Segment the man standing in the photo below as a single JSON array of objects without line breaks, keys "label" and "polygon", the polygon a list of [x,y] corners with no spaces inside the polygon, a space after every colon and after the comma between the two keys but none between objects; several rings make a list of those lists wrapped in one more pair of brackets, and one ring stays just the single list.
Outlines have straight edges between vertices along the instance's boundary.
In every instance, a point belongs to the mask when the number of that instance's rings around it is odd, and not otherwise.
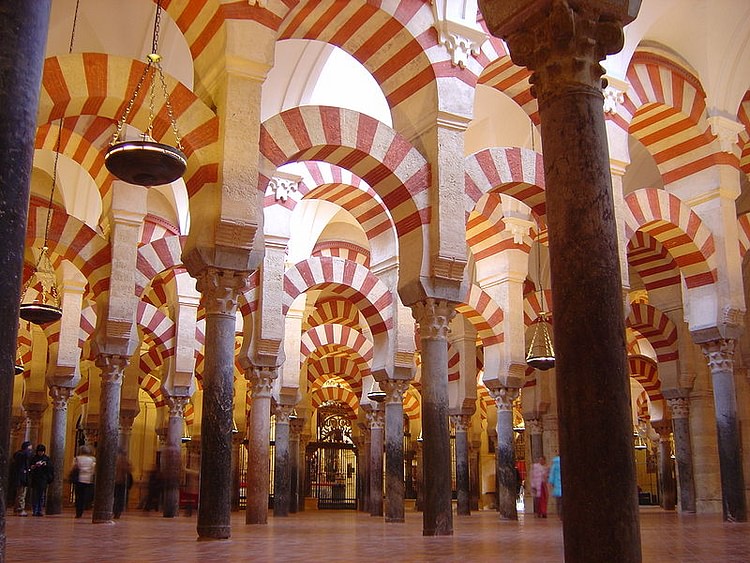
[{"label": "man standing", "polygon": [[45,505],[47,486],[54,480],[54,468],[51,460],[46,454],[46,449],[44,445],[39,444],[36,449],[36,453],[31,460],[30,471],[30,485],[32,489],[32,498],[33,516],[43,516],[43,509]]},{"label": "man standing", "polygon": [[13,455],[13,465],[12,476],[16,494],[15,505],[15,512],[20,516],[27,516],[25,509],[30,463],[32,455],[32,444],[28,441],[24,441],[19,450]]}]

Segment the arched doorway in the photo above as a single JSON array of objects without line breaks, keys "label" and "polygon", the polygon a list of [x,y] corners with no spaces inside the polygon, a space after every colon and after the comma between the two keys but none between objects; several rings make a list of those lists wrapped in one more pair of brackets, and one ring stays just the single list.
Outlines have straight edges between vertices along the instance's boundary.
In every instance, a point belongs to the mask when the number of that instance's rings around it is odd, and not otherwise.
[{"label": "arched doorway", "polygon": [[319,408],[316,440],[307,446],[306,455],[306,495],[316,497],[319,509],[357,509],[357,481],[356,448],[352,440],[352,429],[349,406],[330,401]]}]

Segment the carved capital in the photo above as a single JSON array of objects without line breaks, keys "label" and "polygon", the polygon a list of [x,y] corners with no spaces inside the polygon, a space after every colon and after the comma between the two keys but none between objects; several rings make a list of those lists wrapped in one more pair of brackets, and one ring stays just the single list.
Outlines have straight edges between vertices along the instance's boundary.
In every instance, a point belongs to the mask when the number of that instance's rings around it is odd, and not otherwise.
[{"label": "carved capital", "polygon": [[464,414],[458,414],[456,415],[450,415],[450,420],[454,427],[457,433],[459,432],[466,433],[470,426],[471,420],[471,416]]},{"label": "carved capital", "polygon": [[387,380],[380,382],[380,387],[386,394],[385,403],[401,403],[405,394],[409,387],[411,381],[403,380]]},{"label": "carved capital", "polygon": [[207,267],[198,275],[196,287],[202,293],[202,300],[207,314],[234,316],[237,310],[237,300],[240,293],[246,286],[248,276],[247,272],[241,272]]},{"label": "carved capital", "polygon": [[246,372],[246,378],[249,383],[253,398],[270,398],[272,391],[274,382],[278,375],[277,367],[257,366],[252,365]]},{"label": "carved capital", "polygon": [[419,335],[421,339],[440,340],[446,340],[449,332],[449,323],[456,313],[454,304],[448,301],[429,298],[424,301],[416,303],[412,307],[412,313],[414,318],[418,324]]},{"label": "carved capital", "polygon": [[385,429],[385,422],[384,411],[380,409],[371,409],[373,410],[367,411],[366,416],[369,428],[371,431],[375,429]]},{"label": "carved capital", "polygon": [[53,411],[66,412],[68,403],[72,390],[70,387],[54,386],[49,387],[49,395],[52,401]]},{"label": "carved capital", "polygon": [[129,365],[129,357],[113,354],[99,354],[95,360],[95,364],[101,371],[101,378],[104,383],[121,383],[125,368]]},{"label": "carved capital", "polygon": [[660,420],[651,423],[653,428],[659,436],[659,442],[668,442],[672,431],[672,427],[671,420]]},{"label": "carved capital", "polygon": [[183,418],[184,414],[184,410],[189,402],[189,397],[185,396],[167,396],[166,400],[169,410],[169,418]]},{"label": "carved capital", "polygon": [[296,179],[274,176],[269,182],[267,190],[268,192],[273,193],[275,201],[279,201],[286,202],[291,193],[297,193],[300,181]]},{"label": "carved capital", "polygon": [[291,405],[278,404],[275,409],[274,413],[276,417],[276,424],[289,424],[291,412],[295,408]]},{"label": "carved capital", "polygon": [[709,369],[712,373],[720,371],[733,371],[734,357],[735,340],[718,339],[699,344],[701,349],[707,360]]},{"label": "carved capital", "polygon": [[667,403],[670,410],[673,419],[685,419],[689,418],[689,398],[685,397],[676,397],[667,399]]},{"label": "carved capital", "polygon": [[529,418],[524,420],[524,426],[527,431],[532,435],[539,435],[543,433],[544,426],[542,420],[538,418]]},{"label": "carved capital", "polygon": [[303,430],[304,424],[304,418],[294,417],[290,417],[289,423],[290,425],[290,432],[292,436],[296,438],[300,438],[300,436]]},{"label": "carved capital", "polygon": [[490,395],[495,401],[498,411],[512,411],[513,401],[519,396],[519,389],[515,387],[495,387],[488,389]]}]

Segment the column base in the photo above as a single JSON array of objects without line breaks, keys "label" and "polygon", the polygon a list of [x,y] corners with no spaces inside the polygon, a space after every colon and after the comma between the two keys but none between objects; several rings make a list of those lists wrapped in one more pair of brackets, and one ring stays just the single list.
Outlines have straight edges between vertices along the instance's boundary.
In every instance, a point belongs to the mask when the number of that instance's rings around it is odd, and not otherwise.
[{"label": "column base", "polygon": [[405,518],[403,517],[385,517],[385,522],[388,523],[403,523],[405,522]]},{"label": "column base", "polygon": [[205,541],[229,539],[231,536],[231,527],[222,525],[220,526],[201,526],[197,528],[198,536],[197,541]]}]

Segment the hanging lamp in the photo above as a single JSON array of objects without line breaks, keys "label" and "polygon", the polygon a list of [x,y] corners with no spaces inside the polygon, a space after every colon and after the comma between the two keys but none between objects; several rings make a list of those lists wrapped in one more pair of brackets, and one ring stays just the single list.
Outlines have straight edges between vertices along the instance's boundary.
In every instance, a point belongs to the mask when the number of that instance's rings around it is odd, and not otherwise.
[{"label": "hanging lamp", "polygon": [[[109,148],[104,155],[106,168],[116,177],[131,184],[146,186],[154,186],[170,183],[182,177],[187,167],[187,159],[183,151],[161,64],[161,57],[158,53],[158,47],[161,13],[161,0],[157,1],[152,43],[152,51],[147,57],[147,64],[123,113],[119,120]],[[147,128],[138,140],[124,140],[125,124],[140,92],[147,83],[149,90],[149,111]],[[157,76],[161,88],[172,129],[176,139],[176,147],[153,141],[154,104]]]},{"label": "hanging lamp", "polygon": [[[21,294],[21,302],[19,310],[19,315],[21,319],[40,326],[59,320],[62,315],[62,311],[55,273],[48,252],[49,231],[51,222],[53,202],[57,179],[58,164],[61,146],[63,122],[64,115],[59,120],[51,187],[47,210],[44,239],[42,249],[33,271],[24,285]],[[77,0],[75,7],[68,54],[72,53],[79,6],[81,0]],[[41,284],[41,291],[33,301],[24,302],[27,292]]]},{"label": "hanging lamp", "polygon": [[379,383],[373,378],[373,382],[367,396],[369,400],[374,402],[381,403],[386,399],[386,393],[380,387]]},{"label": "hanging lamp", "polygon": [[555,359],[554,350],[551,333],[551,324],[549,314],[545,309],[544,300],[544,291],[541,280],[541,243],[538,241],[537,256],[537,282],[539,285],[541,309],[537,317],[532,324],[533,331],[526,356],[526,363],[530,366],[541,371],[545,371],[555,366]]}]

